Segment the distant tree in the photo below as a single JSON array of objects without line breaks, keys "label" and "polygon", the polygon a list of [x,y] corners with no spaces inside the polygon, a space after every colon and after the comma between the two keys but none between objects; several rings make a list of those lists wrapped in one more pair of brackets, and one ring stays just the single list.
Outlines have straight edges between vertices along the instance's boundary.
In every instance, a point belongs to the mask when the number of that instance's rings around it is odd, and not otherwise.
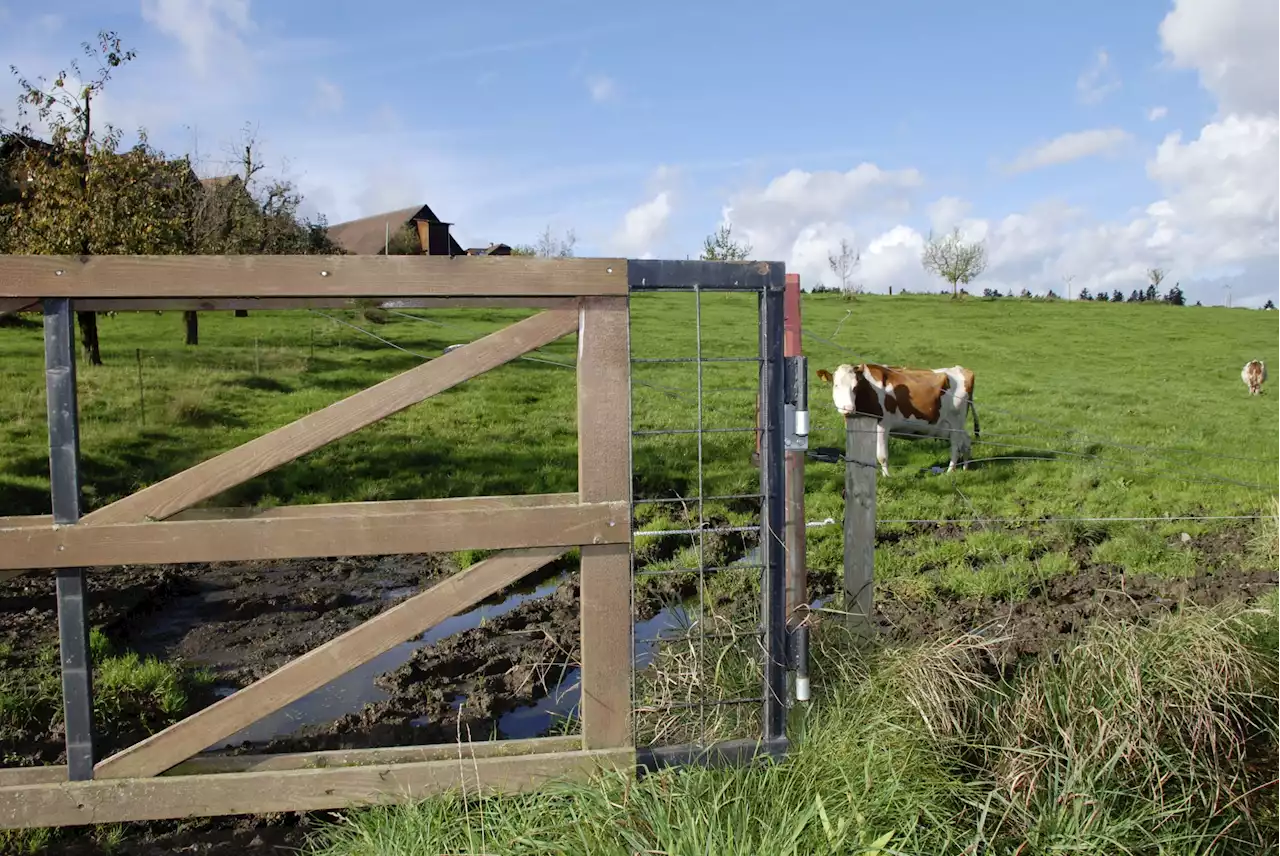
[{"label": "distant tree", "polygon": [[853,278],[853,273],[860,260],[860,253],[844,237],[840,241],[838,253],[828,253],[828,266],[840,281],[840,288],[846,299],[853,299],[861,292],[861,288]]},{"label": "distant tree", "polygon": [[564,238],[557,238],[553,233],[551,227],[548,223],[543,233],[539,236],[535,249],[536,255],[545,258],[572,258],[574,254],[574,248],[576,244],[576,233],[571,229],[566,232]]},{"label": "distant tree", "polygon": [[[99,195],[137,190],[145,194],[148,189],[123,188],[92,165],[97,155],[116,155],[121,134],[109,125],[101,135],[93,122],[92,106],[116,69],[134,58],[136,52],[122,48],[122,41],[113,31],[99,31],[97,45],[82,43],[83,54],[97,64],[97,73],[88,81],[75,60],[69,62],[69,69],[81,83],[76,91],[67,86],[68,70],[61,70],[51,84],[42,78],[33,83],[11,65],[19,86],[18,112],[21,121],[33,112],[51,131],[53,151],[44,157],[27,150],[21,168],[30,176],[17,209],[10,217],[8,244],[11,252],[90,255],[106,236],[101,233]],[[96,312],[76,312],[83,347],[92,366],[102,364]],[[142,149],[128,163],[132,167],[155,156],[142,140]],[[19,136],[32,137],[33,131],[28,120],[15,130]],[[122,166],[125,161],[111,160],[112,166]],[[115,252],[140,252],[123,248]],[[125,238],[117,233],[115,243]],[[115,219],[124,211],[114,211]]]},{"label": "distant tree", "polygon": [[[341,252],[329,238],[324,217],[310,220],[301,214],[302,195],[291,182],[267,177],[259,140],[246,124],[241,139],[229,152],[234,172],[199,183],[186,200],[192,222],[186,252],[194,254],[234,255],[247,254],[337,254]],[[407,226],[393,234],[387,245],[388,254],[414,254],[422,252],[415,228]],[[187,345],[198,345],[198,313],[186,310],[183,314]]]},{"label": "distant tree", "polygon": [[1145,302],[1157,302],[1159,299],[1159,295],[1157,288],[1154,284],[1150,284],[1147,288],[1144,295]]},{"label": "distant tree", "polygon": [[939,276],[952,286],[952,298],[959,298],[959,285],[967,285],[985,270],[987,262],[986,250],[982,241],[968,242],[962,240],[958,227],[952,233],[940,238],[930,237],[922,252],[921,261],[925,270]]},{"label": "distant tree", "polygon": [[1024,287],[1019,293],[1019,297],[1023,299],[1028,299],[1032,297],[1032,295],[1030,291]]},{"label": "distant tree", "polygon": [[1088,288],[1082,288],[1078,296],[1078,300],[1088,301],[1092,301],[1093,297]]},{"label": "distant tree", "polygon": [[[1262,308],[1265,310],[1275,310],[1276,306],[1272,300],[1268,299]],[[1196,303],[1199,305],[1199,302]]]},{"label": "distant tree", "polygon": [[1163,268],[1149,268],[1147,272],[1148,279],[1151,287],[1158,290],[1161,284],[1168,274]]},{"label": "distant tree", "polygon": [[1051,301],[1055,301],[1059,299],[1059,296],[1051,289],[1046,293],[1045,299]]},{"label": "distant tree", "polygon": [[1104,290],[1100,290],[1095,299],[1096,302],[1110,302],[1110,295]]},{"label": "distant tree", "polygon": [[1194,305],[1197,307],[1198,307],[1202,306],[1201,300],[1200,302],[1198,299]]},{"label": "distant tree", "polygon": [[532,245],[526,244],[517,244],[512,247],[512,256],[537,256],[537,248]]},{"label": "distant tree", "polygon": [[749,243],[740,243],[732,238],[732,224],[724,223],[719,226],[715,233],[706,237],[700,259],[725,261],[746,260],[753,249]]},{"label": "distant tree", "polygon": [[386,248],[386,255],[419,255],[423,254],[420,237],[416,228],[413,224],[405,224],[397,230],[391,233]]},{"label": "distant tree", "polygon": [[1180,288],[1180,284],[1176,283],[1164,297],[1165,302],[1177,306],[1185,306],[1186,302],[1184,294]]},{"label": "distant tree", "polygon": [[1124,296],[1120,290],[1116,289],[1112,291],[1111,301],[1109,302],[1116,303],[1121,303],[1125,300]]},{"label": "distant tree", "polygon": [[1131,303],[1143,302],[1145,299],[1145,292],[1134,289],[1131,293],[1127,301]]}]

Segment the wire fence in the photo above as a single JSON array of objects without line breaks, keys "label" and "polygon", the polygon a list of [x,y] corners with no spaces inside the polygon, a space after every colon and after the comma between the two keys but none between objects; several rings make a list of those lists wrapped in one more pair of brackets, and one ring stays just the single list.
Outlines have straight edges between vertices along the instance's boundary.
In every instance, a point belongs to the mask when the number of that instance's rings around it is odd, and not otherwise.
[{"label": "wire fence", "polygon": [[[691,495],[632,496],[632,515],[642,506],[680,506],[689,524],[635,529],[635,539],[690,539],[692,562],[638,562],[635,549],[630,557],[634,599],[645,578],[680,580],[695,576],[690,600],[664,607],[674,625],[638,636],[637,628],[642,624],[633,601],[632,644],[635,661],[665,671],[663,697],[641,699],[639,683],[633,685],[633,709],[639,714],[658,716],[696,709],[698,742],[714,730],[711,711],[762,704],[766,699],[746,693],[724,698],[699,670],[721,669],[722,643],[734,643],[763,652],[763,632],[759,624],[717,631],[721,616],[711,613],[710,577],[730,571],[760,572],[764,567],[749,554],[729,562],[711,560],[707,548],[709,537],[739,536],[761,542],[762,526],[713,523],[708,509],[728,502],[761,503],[765,498],[762,492],[709,491],[705,476],[710,453],[705,440],[714,435],[758,435],[760,426],[707,426],[707,397],[760,391],[758,386],[708,384],[703,367],[714,364],[760,365],[759,355],[709,355],[704,352],[702,294],[694,290],[694,355],[632,358],[634,367],[692,366],[696,375],[693,387],[654,383],[632,376],[631,383],[691,405],[693,427],[638,429],[631,433],[637,438],[669,435],[690,440],[695,446],[696,492]],[[1273,465],[1279,460],[1184,448],[1129,443],[984,402],[980,411],[999,414],[1017,425],[1036,425],[1044,431],[987,430],[971,441],[973,446],[1019,453],[970,458],[970,465],[1005,462],[1085,464],[1152,478],[1234,486],[1276,494],[1276,486],[1227,476],[1187,465],[1186,457],[1254,465]],[[952,485],[973,516],[906,516],[879,518],[876,526],[977,526],[1032,527],[1060,524],[1164,524],[1182,522],[1244,522],[1265,519],[1265,514],[1231,514],[982,516],[952,475]],[[458,333],[459,341],[469,342],[488,334],[465,326],[396,309],[385,309],[389,314]],[[835,449],[814,448],[815,443],[838,432],[820,427],[811,432],[809,457],[816,462],[845,464],[842,429]],[[316,313],[392,348],[424,360],[433,358],[328,313]],[[674,666],[645,649],[661,646],[684,647],[685,664]],[[870,358],[805,328],[804,337],[868,362]],[[538,355],[536,351],[519,359],[576,371],[576,362]],[[1129,459],[1101,453],[1105,450],[1140,455],[1159,467],[1143,466]],[[840,526],[841,521],[830,518],[805,522],[806,530]],[[935,465],[900,469],[905,472],[943,474],[945,468]],[[813,395],[810,410],[822,412],[825,401]],[[858,462],[873,468],[876,462]]]}]

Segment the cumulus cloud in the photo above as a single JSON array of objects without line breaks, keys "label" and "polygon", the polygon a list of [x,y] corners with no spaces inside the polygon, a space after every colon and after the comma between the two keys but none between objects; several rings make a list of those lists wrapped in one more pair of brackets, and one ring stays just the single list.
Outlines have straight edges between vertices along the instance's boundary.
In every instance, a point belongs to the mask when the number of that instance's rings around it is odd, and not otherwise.
[{"label": "cumulus cloud", "polygon": [[917,169],[885,170],[872,163],[863,163],[845,172],[827,171],[811,172],[794,169],[775,178],[762,188],[745,190],[733,196],[725,210],[725,219],[733,224],[741,239],[753,245],[753,255],[762,258],[779,258],[792,251],[795,238],[804,228],[823,222],[839,222],[853,214],[855,209],[867,215],[876,213],[901,216],[910,210],[910,192],[922,185],[922,175]]},{"label": "cumulus cloud", "polygon": [[1132,139],[1132,134],[1119,128],[1106,128],[1067,133],[1025,151],[1006,167],[1006,172],[1013,174],[1021,173],[1091,157],[1113,153]]},{"label": "cumulus cloud", "polygon": [[1107,51],[1100,49],[1083,72],[1078,77],[1076,87],[1079,100],[1086,104],[1097,104],[1121,86],[1120,80],[1110,65],[1110,59]]},{"label": "cumulus cloud", "polygon": [[[916,170],[887,171],[865,163],[847,173],[810,174],[796,169],[774,178],[763,190],[746,190],[732,197],[727,209],[737,230],[758,246],[757,257],[781,258],[809,284],[831,279],[825,259],[844,236],[862,250],[857,279],[868,291],[942,289],[942,283],[924,273],[919,260],[929,229],[938,234],[958,228],[966,239],[986,241],[989,267],[974,287],[1062,292],[1064,279],[1071,278],[1073,290],[1130,290],[1145,283],[1148,267],[1166,267],[1191,299],[1220,304],[1230,284],[1234,305],[1257,305],[1274,296],[1280,263],[1280,122],[1277,118],[1277,4],[1272,0],[1179,0],[1158,28],[1162,46],[1172,65],[1194,70],[1217,102],[1218,115],[1195,134],[1169,133],[1146,158],[1145,173],[1158,189],[1154,199],[1131,215],[1106,222],[1060,202],[1047,201],[997,218],[974,217],[967,201],[951,194],[934,199],[914,221],[909,216],[912,192],[923,182]],[[1091,157],[1113,155],[1136,141],[1121,128],[1101,128],[1066,134],[1020,153],[1006,169],[1012,174]],[[1078,82],[1081,98],[1095,98],[1117,85],[1106,52],[1100,52]],[[1166,118],[1167,109],[1159,105],[1146,112],[1150,122]],[[888,212],[896,212],[897,222],[882,222]]]},{"label": "cumulus cloud", "polygon": [[663,236],[672,212],[671,193],[663,189],[651,199],[628,210],[624,216],[622,226],[612,239],[612,246],[622,255],[643,258],[652,258],[656,244]]},{"label": "cumulus cloud", "polygon": [[1280,5],[1273,0],[1176,0],[1174,7],[1161,22],[1158,30],[1164,52],[1173,66],[1197,71],[1202,85],[1217,99],[1221,113],[1274,114],[1280,101],[1280,43],[1276,36],[1280,23]]}]

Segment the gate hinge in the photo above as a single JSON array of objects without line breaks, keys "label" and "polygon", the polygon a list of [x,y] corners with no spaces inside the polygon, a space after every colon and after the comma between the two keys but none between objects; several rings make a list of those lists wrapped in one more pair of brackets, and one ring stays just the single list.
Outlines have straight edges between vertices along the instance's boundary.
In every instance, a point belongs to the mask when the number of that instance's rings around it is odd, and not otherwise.
[{"label": "gate hinge", "polygon": [[809,420],[808,403],[807,358],[803,355],[784,358],[784,423],[785,427],[784,444],[784,451],[804,451],[808,449]]}]

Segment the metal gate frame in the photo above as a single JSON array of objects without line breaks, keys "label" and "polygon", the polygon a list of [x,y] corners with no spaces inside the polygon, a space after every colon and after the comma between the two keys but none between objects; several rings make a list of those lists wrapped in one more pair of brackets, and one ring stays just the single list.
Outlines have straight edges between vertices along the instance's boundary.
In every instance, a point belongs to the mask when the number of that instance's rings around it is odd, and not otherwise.
[{"label": "metal gate frame", "polygon": [[[782,759],[787,753],[788,672],[805,668],[795,655],[803,646],[804,628],[797,633],[788,630],[785,464],[784,455],[788,444],[787,407],[797,405],[788,362],[784,356],[786,272],[781,262],[670,261],[628,260],[628,282],[631,293],[693,293],[696,302],[697,356],[652,360],[656,362],[691,362],[702,363],[736,358],[704,358],[701,353],[701,294],[706,293],[753,293],[758,295],[758,321],[759,407],[758,424],[761,509],[760,523],[761,583],[760,634],[764,656],[761,701],[761,731],[759,739],[737,739],[713,743],[637,747],[637,764],[640,775],[665,767],[689,765],[710,766],[740,765],[762,758]],[[631,504],[635,506],[633,478]],[[702,501],[701,495],[684,499]],[[698,392],[701,413],[701,379]],[[702,701],[702,707],[718,703]]]}]

